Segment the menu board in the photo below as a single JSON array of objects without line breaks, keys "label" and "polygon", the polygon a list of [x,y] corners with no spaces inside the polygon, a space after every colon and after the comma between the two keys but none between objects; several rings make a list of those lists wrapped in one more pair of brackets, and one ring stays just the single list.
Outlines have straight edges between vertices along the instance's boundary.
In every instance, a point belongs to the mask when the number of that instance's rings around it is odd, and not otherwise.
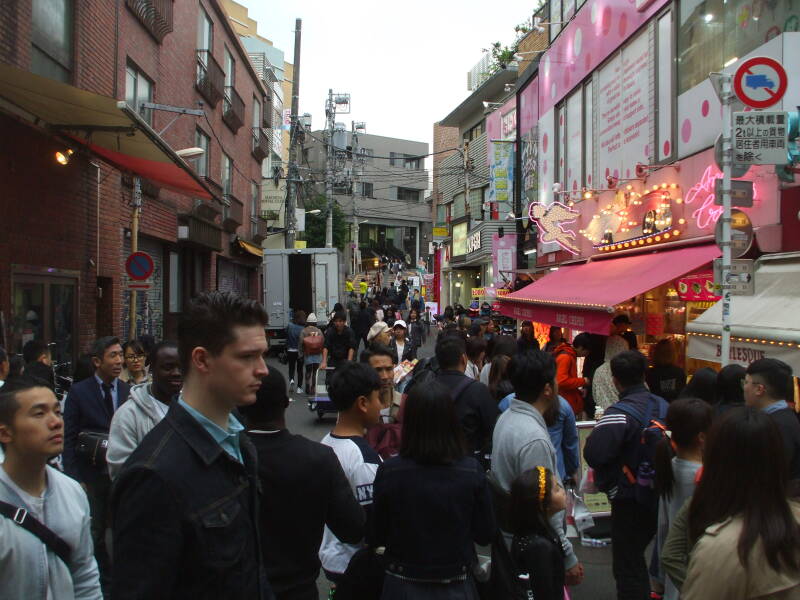
[{"label": "menu board", "polygon": [[599,176],[611,175],[626,178],[638,162],[647,162],[650,136],[650,117],[649,74],[650,50],[647,35],[643,32],[629,43],[621,52],[607,63],[599,72],[599,92],[596,99],[599,113],[599,130],[597,134]]}]

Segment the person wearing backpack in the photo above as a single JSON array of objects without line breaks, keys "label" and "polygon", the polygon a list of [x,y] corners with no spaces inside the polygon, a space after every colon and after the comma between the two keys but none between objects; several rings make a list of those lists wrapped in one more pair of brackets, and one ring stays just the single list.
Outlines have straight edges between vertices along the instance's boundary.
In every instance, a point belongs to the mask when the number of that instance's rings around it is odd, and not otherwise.
[{"label": "person wearing backpack", "polygon": [[613,571],[619,600],[647,600],[650,596],[650,584],[645,556],[645,549],[656,533],[658,509],[654,470],[656,446],[665,436],[666,428],[664,424],[668,407],[665,400],[649,392],[645,385],[647,359],[637,351],[625,351],[611,359],[612,380],[619,391],[620,400],[609,408],[598,422],[586,442],[583,455],[588,465],[594,469],[597,486],[608,495],[612,508],[611,525]]},{"label": "person wearing backpack", "polygon": [[322,360],[322,351],[324,344],[324,337],[322,332],[316,325],[318,321],[317,316],[312,312],[306,319],[306,325],[300,334],[298,346],[301,350],[304,362],[305,372],[305,390],[307,394],[312,395],[316,394],[316,377],[317,371]]},{"label": "person wearing backpack", "polygon": [[481,461],[491,452],[492,435],[499,412],[497,404],[492,398],[487,386],[466,376],[465,372],[468,360],[466,352],[466,344],[463,337],[455,335],[447,335],[437,341],[435,353],[439,369],[435,380],[450,390],[460,422],[463,428],[469,456],[478,456]]}]

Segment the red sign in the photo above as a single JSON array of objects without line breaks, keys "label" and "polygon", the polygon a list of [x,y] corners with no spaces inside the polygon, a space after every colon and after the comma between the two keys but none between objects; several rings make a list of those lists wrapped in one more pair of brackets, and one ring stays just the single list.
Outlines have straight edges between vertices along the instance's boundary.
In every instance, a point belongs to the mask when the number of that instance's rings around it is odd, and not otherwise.
[{"label": "red sign", "polygon": [[136,281],[144,281],[152,276],[154,269],[154,263],[150,255],[144,252],[134,252],[128,256],[125,264],[126,272],[129,278]]},{"label": "red sign", "polygon": [[676,290],[681,301],[709,301],[713,302],[718,301],[721,297],[715,294],[714,290],[713,273],[699,273],[688,275],[674,282]]},{"label": "red sign", "polygon": [[767,108],[779,102],[787,90],[788,80],[785,70],[779,62],[769,57],[754,57],[743,62],[736,71],[733,80],[734,91],[739,99],[745,104],[756,109],[762,109]]}]

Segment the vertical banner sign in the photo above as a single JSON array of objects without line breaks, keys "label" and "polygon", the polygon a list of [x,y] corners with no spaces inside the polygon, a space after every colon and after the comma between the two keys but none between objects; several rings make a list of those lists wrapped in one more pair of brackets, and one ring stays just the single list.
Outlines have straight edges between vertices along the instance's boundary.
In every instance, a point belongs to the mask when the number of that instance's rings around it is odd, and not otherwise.
[{"label": "vertical banner sign", "polygon": [[434,256],[434,266],[433,283],[432,287],[433,291],[433,298],[436,303],[440,302],[440,285],[442,262],[442,253],[445,251],[441,248],[435,251]]},{"label": "vertical banner sign", "polygon": [[492,237],[492,241],[493,281],[495,288],[502,288],[508,282],[513,282],[516,269],[517,250],[517,234],[506,234],[501,238],[496,232]]},{"label": "vertical banner sign", "polygon": [[514,143],[493,143],[492,160],[490,170],[489,202],[497,206],[502,218],[512,209],[513,185]]}]

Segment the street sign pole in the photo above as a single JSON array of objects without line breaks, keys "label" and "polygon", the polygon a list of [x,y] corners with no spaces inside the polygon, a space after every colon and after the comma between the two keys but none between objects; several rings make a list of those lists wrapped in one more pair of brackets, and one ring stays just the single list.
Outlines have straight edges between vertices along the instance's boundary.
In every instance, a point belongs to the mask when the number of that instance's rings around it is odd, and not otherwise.
[{"label": "street sign pole", "polygon": [[730,355],[731,292],[727,281],[731,268],[731,210],[732,206],[731,197],[731,182],[733,153],[732,142],[733,131],[731,106],[734,96],[732,90],[732,77],[728,74],[722,74],[720,82],[721,89],[723,140],[722,139],[723,158],[722,201],[723,210],[722,217],[722,263],[721,267],[722,299],[721,363],[721,367],[729,365]]},{"label": "street sign pole", "polygon": [[[134,176],[133,197],[133,204],[131,226],[131,253],[138,252],[138,241],[139,219],[141,210],[142,202],[141,180],[139,176]],[[136,339],[137,292],[134,290],[129,290],[129,323],[128,340]]]}]

